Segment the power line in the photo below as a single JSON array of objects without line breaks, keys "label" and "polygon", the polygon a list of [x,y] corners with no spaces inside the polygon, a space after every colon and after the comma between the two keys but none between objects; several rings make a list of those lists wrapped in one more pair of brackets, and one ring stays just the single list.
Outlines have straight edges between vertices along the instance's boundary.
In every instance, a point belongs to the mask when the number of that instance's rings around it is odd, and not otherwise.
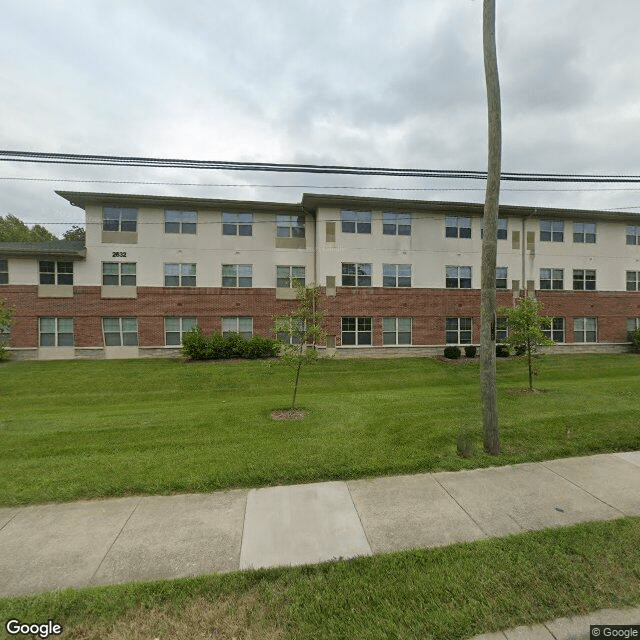
[{"label": "power line", "polygon": [[[325,165],[286,163],[269,163],[199,160],[182,159],[55,153],[0,150],[0,161],[32,163],[115,166],[126,166],[236,171],[259,171],[291,173],[363,175],[486,180],[487,175],[485,171],[401,168],[349,166],[343,165]],[[630,176],[574,174],[526,173],[503,172],[500,178],[505,181],[595,183],[640,183],[640,176],[634,175]]]}]

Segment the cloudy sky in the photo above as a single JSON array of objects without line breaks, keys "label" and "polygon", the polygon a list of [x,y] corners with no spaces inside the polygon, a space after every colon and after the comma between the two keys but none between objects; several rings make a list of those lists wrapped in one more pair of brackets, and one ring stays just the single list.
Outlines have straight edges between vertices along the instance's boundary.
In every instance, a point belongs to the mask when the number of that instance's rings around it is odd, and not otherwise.
[{"label": "cloudy sky", "polygon": [[[486,170],[486,101],[482,55],[482,0],[156,0],[0,0],[0,145],[1,149],[216,160]],[[503,171],[526,172],[640,174],[640,4],[635,0],[497,0],[497,34],[503,117]],[[484,183],[383,177],[331,176],[108,167],[77,167],[0,162],[0,215],[11,213],[31,223],[43,222],[60,234],[68,223],[82,221],[82,213],[54,194],[54,190],[111,191],[298,202],[303,191],[482,202]],[[502,203],[640,211],[640,190],[630,185],[563,185],[502,182]]]}]

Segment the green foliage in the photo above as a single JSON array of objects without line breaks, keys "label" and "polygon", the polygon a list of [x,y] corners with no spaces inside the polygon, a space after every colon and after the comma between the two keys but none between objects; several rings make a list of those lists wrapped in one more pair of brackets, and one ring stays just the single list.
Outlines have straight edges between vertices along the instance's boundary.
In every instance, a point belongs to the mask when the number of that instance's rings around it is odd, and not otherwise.
[{"label": "green foliage", "polygon": [[188,360],[213,360],[237,358],[257,359],[277,356],[280,349],[280,343],[276,340],[255,335],[248,340],[238,333],[229,333],[226,337],[214,331],[209,337],[204,335],[199,326],[183,335],[182,353]]},{"label": "green foliage", "polygon": [[449,359],[459,359],[461,356],[461,350],[458,346],[454,346],[450,345],[445,347],[444,352],[444,356]]},{"label": "green foliage", "polygon": [[74,225],[63,234],[63,239],[70,241],[79,241],[86,242],[86,232],[84,228]]},{"label": "green foliage", "polygon": [[[16,308],[15,306],[10,306],[5,299],[0,298],[0,334],[2,329],[10,327],[13,321],[13,318]],[[0,361],[7,360],[10,358],[10,354],[7,348],[6,342],[0,338]]]},{"label": "green foliage", "polygon": [[545,336],[542,329],[551,325],[551,318],[539,315],[544,307],[541,302],[529,297],[520,297],[515,308],[502,308],[498,310],[498,315],[506,315],[508,319],[509,335],[505,341],[506,344],[513,347],[518,355],[522,353],[527,358],[529,377],[529,389],[533,391],[533,377],[534,373],[533,360],[537,355],[540,346],[550,346],[555,343]]},{"label": "green foliage", "polygon": [[468,358],[475,358],[477,353],[477,347],[473,345],[467,345],[464,347],[465,357]]},{"label": "green foliage", "polygon": [[0,215],[0,242],[42,242],[46,241],[57,240],[57,237],[41,225],[36,225],[30,228],[22,221],[15,216],[9,214],[4,217]]},{"label": "green foliage", "polygon": [[640,353],[640,328],[638,328],[633,331],[629,332],[628,339],[631,344],[631,348],[630,349],[632,353]]},{"label": "green foliage", "polygon": [[505,358],[510,356],[510,351],[508,345],[502,344],[497,344],[496,347],[496,356],[501,358]]},{"label": "green foliage", "polygon": [[274,316],[273,333],[278,336],[286,335],[289,339],[282,345],[281,362],[295,370],[294,388],[291,409],[295,409],[295,405],[301,368],[316,361],[318,356],[315,346],[326,340],[327,334],[322,328],[322,322],[327,314],[319,309],[321,290],[319,286],[313,285],[304,286],[297,281],[295,285],[298,307],[288,315]]}]

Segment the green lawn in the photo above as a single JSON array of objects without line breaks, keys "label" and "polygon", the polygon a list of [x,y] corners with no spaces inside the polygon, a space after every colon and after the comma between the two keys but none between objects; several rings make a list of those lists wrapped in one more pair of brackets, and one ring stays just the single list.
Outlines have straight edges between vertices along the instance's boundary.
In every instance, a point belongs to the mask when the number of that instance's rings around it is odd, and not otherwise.
[{"label": "green lawn", "polygon": [[[375,360],[325,360],[303,371],[298,401],[309,413],[302,422],[275,422],[270,417],[271,409],[287,407],[291,393],[291,371],[268,361],[187,364],[170,360],[10,362],[0,366],[0,504],[13,505],[103,496],[208,491],[231,487],[244,487],[476,467],[640,448],[639,407],[638,398],[640,358],[632,354],[614,355],[545,356],[535,385],[543,391],[532,395],[519,392],[527,384],[524,363],[514,360],[498,361],[502,454],[496,458],[482,454],[477,364],[450,364],[426,358]],[[476,428],[478,452],[466,460],[456,454],[456,438],[461,428]]]},{"label": "green lawn", "polygon": [[[640,604],[640,518],[626,518],[453,545],[437,549],[418,550],[298,568],[283,568],[177,580],[63,591],[23,598],[0,599],[0,619],[39,622],[53,621],[64,626],[64,638],[76,640],[190,640],[197,638],[290,640],[385,640],[392,637],[407,640],[461,640],[477,634],[608,608],[621,608]],[[5,638],[3,623],[0,638]]]}]

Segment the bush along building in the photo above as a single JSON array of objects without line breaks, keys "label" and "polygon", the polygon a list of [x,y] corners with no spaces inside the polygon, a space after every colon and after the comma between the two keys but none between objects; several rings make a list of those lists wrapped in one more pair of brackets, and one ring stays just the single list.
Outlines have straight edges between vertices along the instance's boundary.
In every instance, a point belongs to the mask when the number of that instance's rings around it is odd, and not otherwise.
[{"label": "bush along building", "polygon": [[[271,336],[274,315],[289,313],[295,306],[294,281],[322,285],[327,353],[342,356],[440,355],[445,345],[478,344],[480,325],[480,272],[483,205],[479,204],[305,194],[299,204],[75,192],[56,192],[86,214],[86,244],[64,241],[40,243],[0,243],[0,296],[17,307],[9,338],[14,359],[109,358],[179,355],[182,335],[198,324],[206,334],[213,332]],[[626,351],[628,332],[640,326],[640,214],[501,205],[498,229],[498,306],[512,306],[516,297],[526,293],[543,301],[545,314],[554,318],[548,334],[555,342],[554,351]],[[497,318],[497,341],[506,336],[505,319]]]}]

